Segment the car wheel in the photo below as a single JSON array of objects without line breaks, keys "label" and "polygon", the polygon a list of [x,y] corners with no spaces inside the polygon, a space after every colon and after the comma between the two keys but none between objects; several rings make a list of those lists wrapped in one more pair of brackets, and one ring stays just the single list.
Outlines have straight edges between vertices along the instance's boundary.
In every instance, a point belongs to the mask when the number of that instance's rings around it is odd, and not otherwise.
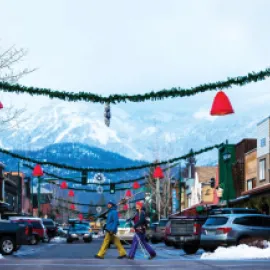
[{"label": "car wheel", "polygon": [[3,237],[0,241],[0,253],[4,255],[11,255],[15,249],[15,246],[13,238],[8,236]]},{"label": "car wheel", "polygon": [[175,243],[173,245],[175,249],[181,249],[183,247],[179,244]]},{"label": "car wheel", "polygon": [[68,239],[67,238],[67,243],[72,243],[73,241],[74,240]]},{"label": "car wheel", "polygon": [[86,243],[88,243],[92,242],[92,237],[83,241]]},{"label": "car wheel", "polygon": [[173,245],[174,244],[170,241],[165,240],[165,242],[164,240],[165,245],[169,247]]},{"label": "car wheel", "polygon": [[183,246],[183,250],[184,250],[186,254],[191,255],[189,254],[194,254],[198,251],[199,247],[195,245],[185,245]]},{"label": "car wheel", "polygon": [[154,238],[152,238],[151,241],[152,244],[157,244],[159,242]]},{"label": "car wheel", "polygon": [[30,240],[30,245],[37,245],[39,243],[39,239],[38,236],[32,236]]},{"label": "car wheel", "polygon": [[21,247],[21,245],[17,245],[15,249],[14,250],[14,251],[18,251]]},{"label": "car wheel", "polygon": [[252,237],[247,236],[243,236],[239,238],[237,242],[237,245],[246,244],[246,246],[249,242],[250,244],[251,238]]},{"label": "car wheel", "polygon": [[209,252],[214,252],[216,249],[216,247],[204,247],[204,249],[203,247],[204,251]]}]

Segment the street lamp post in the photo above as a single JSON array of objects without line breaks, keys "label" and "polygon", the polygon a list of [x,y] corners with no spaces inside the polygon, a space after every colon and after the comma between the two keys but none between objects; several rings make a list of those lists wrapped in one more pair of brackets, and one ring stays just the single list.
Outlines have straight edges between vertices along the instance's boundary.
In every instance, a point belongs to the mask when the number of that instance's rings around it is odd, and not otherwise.
[{"label": "street lamp post", "polygon": [[182,174],[181,163],[180,161],[180,165],[179,180],[179,212],[181,216],[182,206]]},{"label": "street lamp post", "polygon": [[228,150],[228,141],[226,141],[226,145],[225,152],[223,154],[223,160],[225,163],[226,168],[225,169],[225,180],[226,196],[226,205],[228,208],[229,204],[229,189],[228,172],[228,164],[231,158],[231,154]]}]

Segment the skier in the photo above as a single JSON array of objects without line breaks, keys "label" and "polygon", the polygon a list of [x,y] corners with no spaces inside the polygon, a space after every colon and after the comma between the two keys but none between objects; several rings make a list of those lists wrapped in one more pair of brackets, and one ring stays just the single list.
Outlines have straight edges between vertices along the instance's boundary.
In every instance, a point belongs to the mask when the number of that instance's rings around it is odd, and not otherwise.
[{"label": "skier", "polygon": [[126,257],[126,252],[121,243],[119,239],[116,235],[119,222],[118,217],[118,213],[116,209],[116,207],[117,207],[115,203],[111,201],[109,201],[107,205],[109,211],[108,212],[107,219],[105,227],[105,231],[106,231],[105,237],[101,247],[99,251],[95,256],[95,258],[100,259],[104,259],[104,256],[112,241],[117,248],[119,253],[119,255],[118,259],[122,259]]},{"label": "skier", "polygon": [[136,212],[137,212],[133,219],[134,223],[135,234],[133,238],[132,245],[129,253],[128,258],[132,260],[134,259],[135,255],[139,242],[140,241],[142,245],[142,247],[146,249],[150,256],[149,259],[154,259],[152,258],[156,257],[156,253],[152,248],[146,241],[145,235],[146,233],[146,227],[147,225],[145,216],[145,212],[143,208],[143,204],[141,202],[137,202],[136,205]]}]

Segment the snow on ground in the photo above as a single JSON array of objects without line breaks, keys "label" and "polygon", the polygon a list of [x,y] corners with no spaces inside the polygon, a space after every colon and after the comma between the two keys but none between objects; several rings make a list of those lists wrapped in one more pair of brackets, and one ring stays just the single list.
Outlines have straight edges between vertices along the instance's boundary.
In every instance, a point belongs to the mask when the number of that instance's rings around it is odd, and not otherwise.
[{"label": "snow on ground", "polygon": [[0,253],[0,259],[4,259],[4,258]]},{"label": "snow on ground", "polygon": [[218,259],[222,259],[220,260],[227,259],[239,260],[244,259],[270,259],[270,241],[269,243],[265,242],[265,248],[262,249],[257,247],[245,245],[241,245],[227,248],[221,247],[220,247],[213,253],[206,253],[202,254],[201,259],[207,260]]},{"label": "snow on ground", "polygon": [[67,238],[59,237],[55,237],[49,242],[52,243],[61,243],[67,240],[65,239]]}]

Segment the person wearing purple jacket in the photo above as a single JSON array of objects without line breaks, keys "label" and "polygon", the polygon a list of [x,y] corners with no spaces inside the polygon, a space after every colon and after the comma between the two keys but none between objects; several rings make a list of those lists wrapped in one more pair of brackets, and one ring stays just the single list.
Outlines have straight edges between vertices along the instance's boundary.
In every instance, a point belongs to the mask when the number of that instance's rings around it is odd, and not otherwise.
[{"label": "person wearing purple jacket", "polygon": [[136,212],[137,212],[133,219],[132,219],[134,223],[135,234],[133,238],[132,245],[129,253],[128,258],[132,260],[134,259],[139,242],[140,241],[144,249],[145,248],[149,254],[149,259],[154,259],[152,258],[156,257],[156,253],[152,248],[146,241],[145,235],[146,233],[146,222],[145,211],[141,208],[143,208],[143,204],[141,202],[137,202],[136,205]]}]

